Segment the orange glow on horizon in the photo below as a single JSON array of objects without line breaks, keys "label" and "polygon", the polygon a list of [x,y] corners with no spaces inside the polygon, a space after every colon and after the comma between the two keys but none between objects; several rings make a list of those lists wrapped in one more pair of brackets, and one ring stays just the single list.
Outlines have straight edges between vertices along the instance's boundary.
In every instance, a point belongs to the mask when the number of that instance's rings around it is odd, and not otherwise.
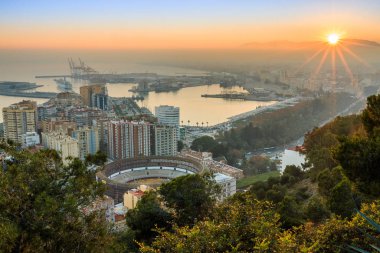
[{"label": "orange glow on horizon", "polygon": [[[73,28],[70,23],[64,26],[47,25],[43,27],[35,26],[29,27],[15,26],[8,26],[2,32],[2,37],[0,40],[0,48],[7,49],[20,49],[24,48],[33,49],[119,49],[228,49],[236,49],[247,43],[255,42],[264,43],[274,41],[292,41],[297,38],[296,42],[318,41],[322,43],[326,43],[326,36],[316,36],[320,31],[327,30],[319,24],[313,24],[309,25],[298,23],[291,23],[279,28],[277,24],[264,24],[260,26],[256,26],[251,24],[241,24],[237,25],[227,24],[210,25],[181,27],[157,28],[152,24],[141,27],[124,27],[121,25],[110,28],[86,26]],[[352,37],[376,40],[373,36],[373,32],[367,27],[355,33]]]}]

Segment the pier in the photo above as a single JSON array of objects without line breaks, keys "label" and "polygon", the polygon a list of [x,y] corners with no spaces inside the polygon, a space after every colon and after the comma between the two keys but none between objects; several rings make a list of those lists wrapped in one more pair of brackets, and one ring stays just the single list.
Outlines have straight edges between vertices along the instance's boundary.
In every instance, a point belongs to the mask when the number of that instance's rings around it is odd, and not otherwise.
[{"label": "pier", "polygon": [[73,76],[69,75],[39,75],[35,76],[35,78],[70,78]]}]

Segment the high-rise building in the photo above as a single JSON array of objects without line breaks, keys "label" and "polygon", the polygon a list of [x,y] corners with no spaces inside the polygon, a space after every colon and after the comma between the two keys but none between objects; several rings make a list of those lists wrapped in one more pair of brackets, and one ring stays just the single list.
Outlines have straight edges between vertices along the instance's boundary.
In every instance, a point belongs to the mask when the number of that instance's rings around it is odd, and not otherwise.
[{"label": "high-rise building", "polygon": [[151,132],[152,124],[145,122],[139,122],[117,121],[111,121],[108,125],[108,152],[109,158],[116,160],[141,156],[147,156],[151,155]]},{"label": "high-rise building", "polygon": [[108,95],[106,94],[93,94],[91,98],[92,100],[91,104],[93,105],[91,106],[98,108],[102,110],[107,110],[108,108]]},{"label": "high-rise building", "polygon": [[176,137],[178,142],[180,135],[179,127],[180,117],[180,111],[179,107],[170,106],[166,105],[160,105],[162,106],[155,107],[155,116],[157,117],[159,125],[160,124],[175,127],[177,130]]},{"label": "high-rise building", "polygon": [[98,150],[99,152],[99,133],[98,128],[94,127],[82,127],[72,132],[72,137],[78,141],[79,155],[80,160],[85,160],[86,156],[89,154],[95,154]]},{"label": "high-rise building", "polygon": [[177,128],[172,126],[161,125],[157,125],[155,126],[154,127],[154,149],[153,154],[159,156],[172,156],[176,155],[177,151]]},{"label": "high-rise building", "polygon": [[166,105],[160,105],[162,106],[155,107],[155,116],[157,117],[158,121],[158,123],[165,125],[178,127],[179,126],[180,116],[179,107],[170,106]]},{"label": "high-rise building", "polygon": [[108,126],[109,120],[106,118],[102,119],[97,119],[93,121],[93,126],[94,126],[98,129],[99,141],[99,148],[102,153],[107,154],[108,152]]},{"label": "high-rise building", "polygon": [[30,101],[23,101],[12,105],[8,107],[4,107],[3,110],[4,134],[5,139],[11,140],[15,142],[22,143],[22,135],[28,132],[36,132],[37,124],[37,106],[36,102]]},{"label": "high-rise building", "polygon": [[91,107],[96,107],[103,110],[106,110],[108,105],[108,94],[106,86],[103,84],[93,84],[95,85],[84,86],[80,87],[80,94],[82,98],[83,102],[83,104],[88,106]]},{"label": "high-rise building", "polygon": [[78,141],[75,139],[61,132],[56,132],[44,133],[43,131],[42,136],[42,143],[45,148],[52,149],[56,150],[61,156],[64,163],[68,162],[67,158],[70,157],[79,157],[79,148]]}]

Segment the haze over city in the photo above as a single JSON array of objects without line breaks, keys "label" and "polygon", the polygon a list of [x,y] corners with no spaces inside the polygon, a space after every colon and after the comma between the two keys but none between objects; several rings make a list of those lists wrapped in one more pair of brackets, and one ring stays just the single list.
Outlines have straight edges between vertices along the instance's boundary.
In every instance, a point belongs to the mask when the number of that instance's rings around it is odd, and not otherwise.
[{"label": "haze over city", "polygon": [[47,252],[108,252],[112,253],[209,252],[379,252],[380,202],[380,0],[321,0],[316,1],[294,0],[195,0],[191,1],[165,0],[34,0],[0,1],[0,252],[20,253]]}]

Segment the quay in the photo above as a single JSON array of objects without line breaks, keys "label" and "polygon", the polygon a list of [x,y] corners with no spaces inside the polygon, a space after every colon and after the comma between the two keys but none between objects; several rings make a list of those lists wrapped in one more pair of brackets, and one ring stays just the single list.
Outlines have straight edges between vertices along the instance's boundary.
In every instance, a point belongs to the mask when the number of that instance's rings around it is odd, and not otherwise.
[{"label": "quay", "polygon": [[39,75],[35,76],[35,78],[70,78],[73,76],[71,75]]}]

